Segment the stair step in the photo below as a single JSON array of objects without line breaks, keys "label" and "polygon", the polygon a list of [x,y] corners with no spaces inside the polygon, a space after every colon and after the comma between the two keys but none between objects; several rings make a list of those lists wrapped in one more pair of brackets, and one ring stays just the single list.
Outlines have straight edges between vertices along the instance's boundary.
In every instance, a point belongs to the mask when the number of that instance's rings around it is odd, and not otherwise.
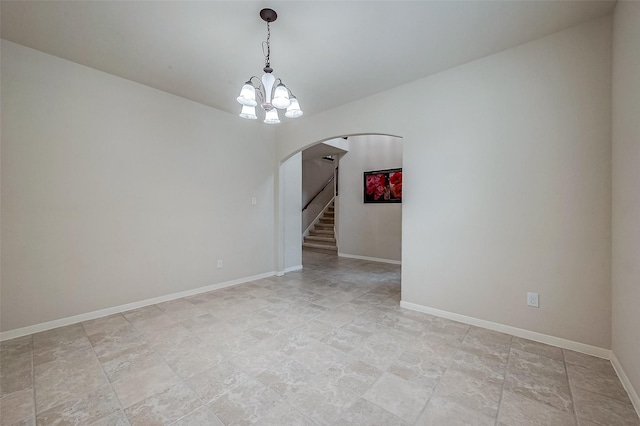
[{"label": "stair step", "polygon": [[306,248],[316,249],[329,251],[333,252],[337,252],[337,247],[335,246],[323,245],[319,244],[307,243],[303,243],[302,246]]},{"label": "stair step", "polygon": [[334,232],[333,229],[329,230],[318,229],[314,229],[309,231],[309,235],[325,236],[329,236],[333,237],[334,236]]},{"label": "stair step", "polygon": [[314,236],[310,235],[306,237],[305,238],[305,242],[320,243],[329,243],[335,245],[336,241],[336,239],[332,237],[328,236]]},{"label": "stair step", "polygon": [[333,230],[334,228],[334,224],[322,223],[318,223],[315,225],[315,229],[318,230]]},{"label": "stair step", "polygon": [[306,238],[305,241],[302,242],[305,244],[311,244],[323,247],[323,248],[327,248],[327,247],[331,248],[332,247],[336,247],[336,243],[334,242],[314,241],[308,241]]},{"label": "stair step", "polygon": [[323,217],[319,219],[320,224],[321,223],[328,224],[334,224],[334,218],[327,218]]},{"label": "stair step", "polygon": [[333,212],[325,212],[323,215],[323,217],[329,217],[333,218],[335,217],[335,213]]}]

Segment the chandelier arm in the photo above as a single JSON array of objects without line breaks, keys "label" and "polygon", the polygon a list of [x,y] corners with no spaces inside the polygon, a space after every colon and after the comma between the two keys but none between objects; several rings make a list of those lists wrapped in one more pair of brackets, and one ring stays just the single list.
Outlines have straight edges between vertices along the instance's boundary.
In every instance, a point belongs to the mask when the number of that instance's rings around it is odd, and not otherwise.
[{"label": "chandelier arm", "polygon": [[[251,76],[248,81],[252,84],[257,91],[258,95],[263,99],[260,100],[264,100],[264,87],[260,78],[256,76]],[[253,82],[254,78],[256,80],[257,84]]]},{"label": "chandelier arm", "polygon": [[294,96],[292,91],[290,90],[288,86],[286,86],[281,78],[276,78],[276,80],[274,84],[274,90],[276,86],[277,87],[278,84],[282,84],[287,90],[290,96]]},{"label": "chandelier arm", "polygon": [[256,88],[256,95],[259,101],[258,103],[261,104],[263,104],[265,100],[264,87],[261,85]]},{"label": "chandelier arm", "polygon": [[261,79],[259,77],[255,76],[251,76],[248,81],[253,82],[253,79],[255,79],[259,82],[257,87],[261,86]]},{"label": "chandelier arm", "polygon": [[286,88],[286,87],[280,78],[276,78],[276,79],[273,86],[272,91],[272,97],[274,93],[275,95],[275,91],[277,87],[281,84],[282,85]]},{"label": "chandelier arm", "polygon": [[277,78],[276,81],[275,85],[274,83],[274,88],[276,87],[278,83],[282,84],[287,90],[289,94],[289,96],[295,97],[295,96],[290,88],[284,84],[283,80],[281,78]]}]

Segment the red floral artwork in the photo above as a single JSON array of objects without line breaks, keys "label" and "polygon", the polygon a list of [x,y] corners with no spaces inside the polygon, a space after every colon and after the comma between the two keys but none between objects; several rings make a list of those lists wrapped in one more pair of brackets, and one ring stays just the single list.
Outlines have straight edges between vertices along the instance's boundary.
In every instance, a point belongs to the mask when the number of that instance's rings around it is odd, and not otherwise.
[{"label": "red floral artwork", "polygon": [[394,172],[390,174],[390,185],[391,193],[392,197],[397,198],[402,198],[402,172]]},{"label": "red floral artwork", "polygon": [[401,169],[388,170],[373,172],[365,172],[364,176],[365,178],[365,202],[381,203],[390,202],[401,202],[402,196],[402,173]]},{"label": "red floral artwork", "polygon": [[368,197],[372,197],[374,200],[378,200],[383,199],[385,193],[387,189],[386,179],[384,174],[374,174],[366,176],[366,192]]}]

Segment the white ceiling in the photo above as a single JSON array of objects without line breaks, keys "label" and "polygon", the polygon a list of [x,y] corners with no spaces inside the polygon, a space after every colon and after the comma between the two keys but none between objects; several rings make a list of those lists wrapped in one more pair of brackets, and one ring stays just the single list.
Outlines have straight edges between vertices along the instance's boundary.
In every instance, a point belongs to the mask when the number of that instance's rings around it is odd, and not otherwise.
[{"label": "white ceiling", "polygon": [[240,108],[235,99],[243,82],[253,75],[261,75],[264,62],[261,43],[266,39],[266,25],[258,15],[260,8],[270,7],[278,12],[278,20],[271,25],[272,65],[274,72],[297,95],[306,114],[317,113],[555,32],[612,12],[616,1],[518,1],[199,1],[133,1],[3,1],[1,5],[1,36],[5,39],[174,94],[229,112],[238,113]]}]

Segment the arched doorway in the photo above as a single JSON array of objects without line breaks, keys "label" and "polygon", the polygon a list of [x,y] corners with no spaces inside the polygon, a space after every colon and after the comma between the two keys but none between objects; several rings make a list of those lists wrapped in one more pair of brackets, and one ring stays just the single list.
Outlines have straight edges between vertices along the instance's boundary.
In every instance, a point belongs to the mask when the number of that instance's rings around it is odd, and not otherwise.
[{"label": "arched doorway", "polygon": [[[402,169],[402,137],[383,134],[362,134],[348,135],[349,147],[343,154],[335,156],[336,166],[339,171],[336,183],[339,189],[335,202],[335,218],[336,236],[338,246],[337,255],[342,256],[397,264],[401,263],[402,212],[400,203],[363,203],[364,193],[363,176],[364,172]],[[279,194],[278,213],[279,232],[277,238],[278,270],[279,274],[302,268],[302,240],[305,226],[301,219],[301,211],[309,196],[302,202],[303,153],[308,149],[317,150],[318,145],[337,138],[328,138],[308,145],[289,155],[281,161],[278,179]]]}]

